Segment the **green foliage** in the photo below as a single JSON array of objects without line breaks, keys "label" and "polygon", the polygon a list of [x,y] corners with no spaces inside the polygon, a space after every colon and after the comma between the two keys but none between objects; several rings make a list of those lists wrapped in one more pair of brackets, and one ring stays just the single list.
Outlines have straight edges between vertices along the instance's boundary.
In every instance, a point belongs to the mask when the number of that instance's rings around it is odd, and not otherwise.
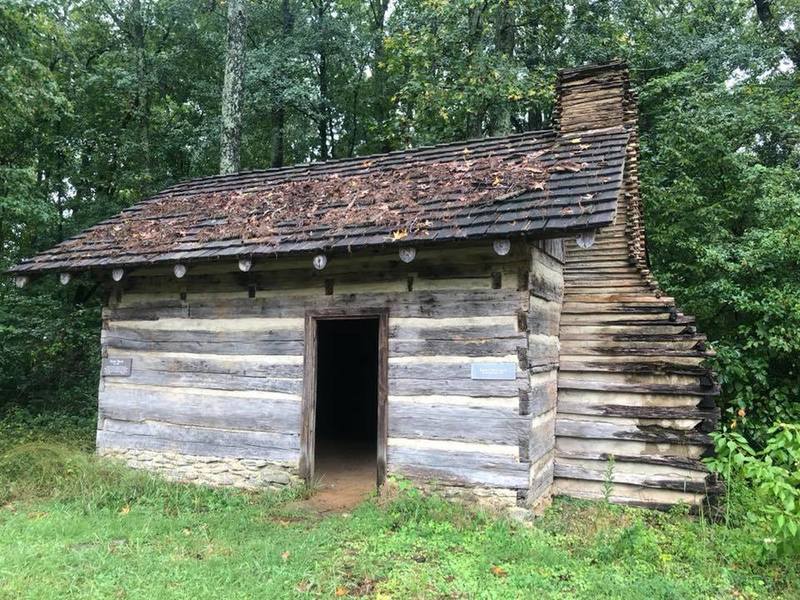
[{"label": "green foliage", "polygon": [[[800,22],[800,7],[795,0],[768,3],[768,14],[754,10],[751,0],[729,2],[657,3],[629,0],[559,2],[402,0],[389,6],[379,0],[249,2],[243,168],[259,167],[329,156],[338,157],[460,138],[548,127],[554,99],[554,79],[557,68],[621,57],[628,60],[641,98],[642,182],[653,268],[662,284],[698,322],[716,347],[725,416],[757,446],[765,444],[765,431],[774,421],[797,422],[800,418],[800,173],[799,74],[790,66],[800,53],[795,23]],[[213,173],[218,163],[219,110],[225,30],[224,5],[204,0],[35,1],[0,4],[0,269],[68,236],[173,181]],[[97,294],[88,286],[76,294],[45,284],[23,294],[0,287],[0,391],[3,404],[77,406],[89,402],[96,375]]]},{"label": "green foliage", "polygon": [[[360,154],[452,139],[548,127],[554,99],[554,79],[557,68],[621,57],[628,60],[641,99],[642,183],[652,267],[662,285],[708,335],[718,355],[712,361],[722,383],[721,405],[727,426],[743,434],[761,462],[772,441],[771,424],[800,422],[800,89],[798,82],[800,4],[795,0],[761,2],[758,11],[750,0],[657,3],[634,0],[521,1],[401,0],[388,5],[378,0],[286,0],[249,2],[243,168]],[[63,239],[176,180],[214,173],[218,162],[218,136],[225,24],[223,2],[203,0],[37,0],[0,3],[0,270]],[[100,290],[86,278],[61,288],[49,277],[21,292],[0,281],[0,412],[7,415],[0,423],[17,437],[28,424],[57,423],[66,414],[76,416],[75,432],[94,419],[99,357]],[[786,510],[781,497],[772,492],[761,499],[777,511]]]},{"label": "green foliage", "polygon": [[[99,302],[94,293],[92,284],[80,282],[66,290],[54,282],[38,284],[33,292],[21,292],[6,283],[0,286],[0,345],[4,349],[0,355],[0,412],[13,406],[24,406],[26,411],[37,412],[52,410],[59,414],[69,413],[90,418],[94,411],[99,373]],[[88,295],[90,299],[84,304],[79,297]]]},{"label": "green foliage", "polygon": [[0,419],[0,454],[18,445],[42,442],[53,444],[60,444],[78,450],[90,451],[94,449],[94,441],[97,423],[94,411],[87,410],[88,400],[82,407],[83,412],[74,408],[65,408],[61,413],[53,409],[45,411],[37,411],[30,408],[18,406],[7,407]]},{"label": "green foliage", "polygon": [[800,127],[794,107],[800,100],[797,87],[788,87],[791,77],[775,76],[760,82],[751,78],[728,88],[700,64],[692,68],[650,81],[641,91],[650,121],[643,143],[643,187],[646,199],[651,257],[663,287],[676,295],[685,310],[698,316],[701,330],[708,332],[718,353],[714,365],[720,375],[726,419],[758,444],[764,444],[764,431],[775,421],[800,422],[800,270],[800,175],[796,166],[800,158]]},{"label": "green foliage", "polygon": [[602,495],[603,499],[606,503],[610,502],[614,485],[614,477],[615,459],[613,454],[609,456],[604,473],[604,477],[602,485]]},{"label": "green foliage", "polygon": [[[722,475],[729,486],[738,486],[745,482],[744,494],[754,489],[756,496],[743,501],[746,517],[769,533],[763,541],[767,549],[778,553],[800,555],[800,425],[780,423],[767,430],[768,437],[763,450],[755,451],[742,435],[734,431],[713,434],[716,455],[706,461],[711,470]],[[727,519],[730,520],[731,504],[743,499],[743,489],[737,488],[727,499]]]}]

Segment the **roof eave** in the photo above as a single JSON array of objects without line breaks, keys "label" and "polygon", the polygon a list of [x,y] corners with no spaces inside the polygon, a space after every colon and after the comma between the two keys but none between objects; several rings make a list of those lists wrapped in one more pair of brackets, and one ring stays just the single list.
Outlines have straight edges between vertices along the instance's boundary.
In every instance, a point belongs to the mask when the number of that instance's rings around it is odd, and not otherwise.
[{"label": "roof eave", "polygon": [[[468,235],[443,239],[426,239],[420,236],[397,241],[387,240],[379,243],[357,244],[338,243],[334,245],[323,244],[302,250],[281,250],[280,245],[273,249],[260,251],[244,250],[240,252],[228,252],[221,254],[201,256],[206,251],[164,252],[149,260],[138,257],[113,257],[105,259],[102,264],[78,266],[56,262],[52,264],[40,264],[30,261],[23,261],[4,272],[8,275],[33,275],[60,272],[78,273],[82,272],[105,271],[116,268],[139,268],[182,263],[217,262],[223,260],[235,260],[241,257],[269,257],[273,258],[310,255],[320,253],[331,255],[348,254],[356,251],[376,249],[398,249],[405,246],[426,247],[438,245],[499,239],[522,239],[528,241],[568,237],[583,232],[601,229],[613,223],[616,217],[617,207],[614,211],[609,213],[603,219],[563,228],[547,228],[530,231],[513,231],[506,233]],[[591,220],[592,215],[587,215],[587,221]],[[167,255],[180,255],[184,256],[165,257]]]}]

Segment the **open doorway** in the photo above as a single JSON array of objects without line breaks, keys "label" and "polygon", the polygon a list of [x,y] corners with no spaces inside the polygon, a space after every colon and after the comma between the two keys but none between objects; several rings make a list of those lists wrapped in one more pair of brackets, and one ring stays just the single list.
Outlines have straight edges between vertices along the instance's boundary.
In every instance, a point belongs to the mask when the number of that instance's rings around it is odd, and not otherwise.
[{"label": "open doorway", "polygon": [[385,415],[387,363],[385,339],[387,335],[385,314],[366,313],[357,315],[309,315],[306,324],[306,359],[304,401],[304,421],[301,466],[306,476],[318,483],[321,495],[329,495],[344,506],[358,502],[381,482],[385,471]]}]

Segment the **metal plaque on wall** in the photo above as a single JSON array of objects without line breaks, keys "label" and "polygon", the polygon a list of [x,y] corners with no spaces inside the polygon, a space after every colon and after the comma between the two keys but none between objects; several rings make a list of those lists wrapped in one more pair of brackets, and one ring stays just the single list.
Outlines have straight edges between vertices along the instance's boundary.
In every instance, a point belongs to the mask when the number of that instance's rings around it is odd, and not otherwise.
[{"label": "metal plaque on wall", "polygon": [[132,365],[132,358],[108,358],[103,360],[102,373],[105,376],[127,377],[131,375]]},{"label": "metal plaque on wall", "polygon": [[516,379],[516,364],[512,362],[499,362],[493,363],[488,362],[484,363],[471,363],[471,379],[480,380],[512,380]]}]

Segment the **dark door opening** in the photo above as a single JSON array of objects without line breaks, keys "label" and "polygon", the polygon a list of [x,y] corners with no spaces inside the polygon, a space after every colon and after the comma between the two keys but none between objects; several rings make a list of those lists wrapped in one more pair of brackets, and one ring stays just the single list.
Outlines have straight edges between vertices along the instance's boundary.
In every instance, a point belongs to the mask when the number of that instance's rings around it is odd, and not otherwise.
[{"label": "dark door opening", "polygon": [[331,487],[343,498],[352,494],[364,494],[374,488],[377,480],[379,356],[379,320],[375,318],[358,319],[317,319],[316,403],[314,467],[315,477],[325,489]]}]

